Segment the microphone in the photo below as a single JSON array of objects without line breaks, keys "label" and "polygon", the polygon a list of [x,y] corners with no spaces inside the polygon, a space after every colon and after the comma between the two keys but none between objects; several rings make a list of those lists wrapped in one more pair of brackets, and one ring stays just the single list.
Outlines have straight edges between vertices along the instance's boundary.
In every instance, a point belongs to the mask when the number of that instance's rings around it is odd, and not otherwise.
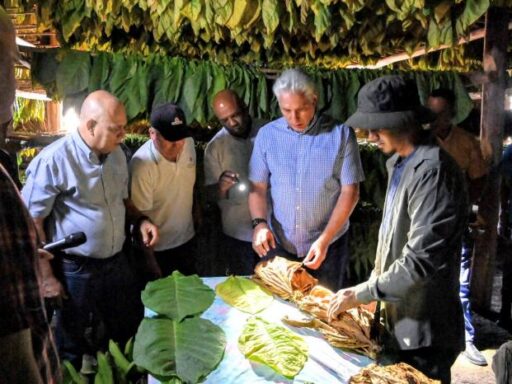
[{"label": "microphone", "polygon": [[50,252],[59,251],[69,248],[78,246],[86,242],[87,238],[84,232],[76,232],[56,241],[49,243],[43,246],[43,249]]}]

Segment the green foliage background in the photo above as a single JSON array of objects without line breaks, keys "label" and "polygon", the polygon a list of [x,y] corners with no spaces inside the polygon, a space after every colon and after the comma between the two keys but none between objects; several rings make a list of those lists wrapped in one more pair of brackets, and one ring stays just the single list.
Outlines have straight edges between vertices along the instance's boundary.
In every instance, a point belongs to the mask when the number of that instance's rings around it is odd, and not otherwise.
[{"label": "green foliage background", "polygon": [[[214,95],[226,87],[236,91],[245,102],[252,116],[267,119],[277,118],[280,114],[276,100],[271,91],[272,81],[261,71],[252,66],[238,63],[224,66],[205,60],[186,60],[182,58],[157,55],[142,56],[105,53],[91,53],[60,49],[55,51],[33,54],[32,75],[34,81],[42,85],[53,98],[79,99],[91,91],[102,89],[109,91],[118,97],[125,104],[129,120],[147,118],[153,106],[170,101],[178,103],[184,111],[189,123],[196,122],[204,127],[215,120],[210,106]],[[420,99],[424,101],[432,89],[442,86],[453,89],[457,97],[457,121],[463,120],[472,108],[472,103],[458,74],[454,72],[369,70],[325,70],[316,68],[302,67],[313,77],[319,92],[319,108],[342,122],[356,110],[356,94],[366,82],[385,74],[398,73],[406,77],[415,79],[418,86]]]}]

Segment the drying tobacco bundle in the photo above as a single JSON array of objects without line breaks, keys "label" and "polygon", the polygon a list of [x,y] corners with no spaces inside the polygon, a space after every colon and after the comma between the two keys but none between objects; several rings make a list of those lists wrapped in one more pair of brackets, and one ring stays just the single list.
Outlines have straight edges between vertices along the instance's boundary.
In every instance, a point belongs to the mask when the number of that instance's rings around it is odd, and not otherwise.
[{"label": "drying tobacco bundle", "polygon": [[313,277],[302,267],[302,263],[290,261],[281,257],[275,257],[272,259],[264,261],[257,264],[255,268],[255,274],[253,280],[262,285],[285,300],[289,300],[297,293],[304,295],[308,293],[319,281]]},{"label": "drying tobacco bundle", "polygon": [[394,365],[384,366],[378,366],[374,364],[362,369],[359,373],[351,377],[348,384],[440,384],[440,381],[430,379],[421,372],[406,363],[399,363]]},{"label": "drying tobacco bundle", "polygon": [[327,313],[330,301],[335,293],[321,286],[317,285],[317,281],[303,268],[301,263],[290,261],[281,257],[276,257],[268,261],[261,262],[256,266],[254,280],[264,286],[272,292],[285,299],[296,303],[300,309],[314,316],[316,318],[303,320],[284,318],[284,322],[293,326],[313,328],[321,332],[329,343],[336,347],[350,349],[364,354],[374,359],[380,348],[376,342],[370,338],[370,331],[373,320],[373,314],[362,306],[354,308],[339,315],[337,319],[329,321]]}]

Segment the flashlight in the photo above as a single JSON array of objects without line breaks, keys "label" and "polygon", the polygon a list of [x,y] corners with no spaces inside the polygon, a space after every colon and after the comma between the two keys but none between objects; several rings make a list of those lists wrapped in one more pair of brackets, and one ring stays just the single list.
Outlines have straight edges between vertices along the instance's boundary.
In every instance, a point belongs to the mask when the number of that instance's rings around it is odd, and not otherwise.
[{"label": "flashlight", "polygon": [[233,177],[235,184],[237,184],[237,189],[242,192],[246,190],[247,189],[247,185],[245,183],[241,182],[238,176],[238,175],[235,174]]}]

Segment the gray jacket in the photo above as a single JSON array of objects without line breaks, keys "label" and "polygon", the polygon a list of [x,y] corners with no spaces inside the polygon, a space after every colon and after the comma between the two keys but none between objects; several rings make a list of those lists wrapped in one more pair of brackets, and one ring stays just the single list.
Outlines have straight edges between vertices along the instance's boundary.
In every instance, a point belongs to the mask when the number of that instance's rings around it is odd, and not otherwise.
[{"label": "gray jacket", "polygon": [[[434,143],[430,141],[426,144],[419,145],[414,155],[405,166],[394,200],[389,228],[380,230],[375,267],[369,280],[355,287],[357,299],[363,302],[378,300],[383,301],[383,312],[386,328],[389,332],[388,346],[402,350],[415,349],[429,346],[462,350],[464,346],[463,319],[459,295],[459,278],[461,242],[467,219],[467,196],[463,176],[454,160]],[[398,157],[396,154],[387,161],[389,180]]]}]

